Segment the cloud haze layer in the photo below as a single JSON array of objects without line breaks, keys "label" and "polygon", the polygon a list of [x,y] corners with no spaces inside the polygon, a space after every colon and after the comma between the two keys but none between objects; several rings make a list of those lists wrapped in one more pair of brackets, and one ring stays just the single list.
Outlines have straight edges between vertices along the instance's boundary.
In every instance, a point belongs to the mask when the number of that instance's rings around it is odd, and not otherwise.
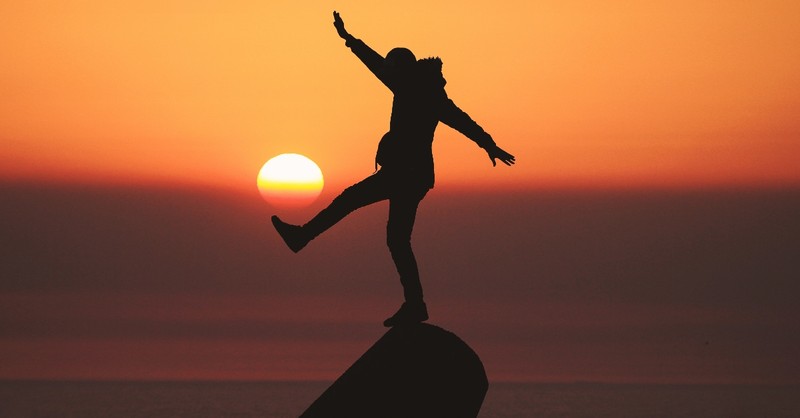
[{"label": "cloud haze layer", "polygon": [[[558,191],[470,194],[434,189],[419,210],[414,242],[433,323],[455,331],[483,357],[490,379],[691,382],[795,382],[800,366],[795,354],[800,348],[797,305],[800,238],[800,194],[797,190],[672,192],[656,191],[598,192]],[[285,248],[267,222],[272,210],[254,193],[246,195],[220,190],[153,188],[103,188],[8,184],[2,187],[0,293],[0,378],[163,378],[330,379],[337,376],[384,332],[379,323],[400,303],[401,290],[385,244],[385,203],[359,210],[295,256]],[[309,213],[289,213],[287,219],[302,222]]]}]

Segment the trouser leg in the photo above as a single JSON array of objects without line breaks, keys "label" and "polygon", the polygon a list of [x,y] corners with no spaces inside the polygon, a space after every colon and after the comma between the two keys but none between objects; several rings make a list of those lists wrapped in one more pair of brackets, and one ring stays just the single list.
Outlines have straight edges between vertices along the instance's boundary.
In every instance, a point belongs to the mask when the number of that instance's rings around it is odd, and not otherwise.
[{"label": "trouser leg", "polygon": [[396,196],[392,196],[390,200],[389,219],[387,225],[387,244],[399,275],[404,292],[405,301],[414,303],[423,301],[423,295],[417,263],[411,247],[411,236],[418,206],[425,193]]},{"label": "trouser leg", "polygon": [[387,188],[383,183],[381,176],[375,174],[347,188],[326,207],[307,223],[302,227],[309,241],[314,238],[334,225],[350,213],[360,208],[368,205],[388,198],[388,192]]}]

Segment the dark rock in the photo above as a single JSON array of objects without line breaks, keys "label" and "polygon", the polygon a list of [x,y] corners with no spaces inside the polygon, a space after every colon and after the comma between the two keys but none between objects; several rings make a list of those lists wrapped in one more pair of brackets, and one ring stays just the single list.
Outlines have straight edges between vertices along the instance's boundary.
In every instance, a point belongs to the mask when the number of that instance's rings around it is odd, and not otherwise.
[{"label": "dark rock", "polygon": [[302,414],[301,418],[329,417],[333,418],[382,417],[386,418],[397,417],[419,418],[430,417],[477,417],[488,387],[488,381],[481,361],[471,348],[454,334],[436,326],[421,324],[393,327],[367,351]]}]

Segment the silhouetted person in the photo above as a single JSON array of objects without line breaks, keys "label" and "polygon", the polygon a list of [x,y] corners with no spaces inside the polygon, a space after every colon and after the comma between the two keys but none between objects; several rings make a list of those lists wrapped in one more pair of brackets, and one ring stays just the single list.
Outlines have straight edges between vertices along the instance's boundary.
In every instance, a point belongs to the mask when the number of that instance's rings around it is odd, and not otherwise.
[{"label": "silhouetted person", "polygon": [[303,226],[290,225],[273,216],[272,221],[277,231],[292,251],[298,252],[310,241],[358,208],[383,200],[389,199],[389,214],[387,228],[387,244],[401,280],[405,301],[397,312],[384,322],[385,327],[428,320],[416,261],[410,243],[412,231],[418,205],[434,184],[434,170],[432,150],[435,129],[440,121],[461,132],[485,150],[495,166],[497,158],[508,166],[514,164],[515,157],[498,147],[489,134],[448,98],[444,88],[446,82],[441,71],[442,63],[439,58],[416,59],[413,53],[405,48],[393,48],[385,58],[347,32],[338,13],[334,11],[334,25],[339,35],[353,52],[381,82],[391,90],[394,96],[389,130],[379,142],[375,165],[380,165],[380,169],[362,181],[346,189],[316,216]]}]

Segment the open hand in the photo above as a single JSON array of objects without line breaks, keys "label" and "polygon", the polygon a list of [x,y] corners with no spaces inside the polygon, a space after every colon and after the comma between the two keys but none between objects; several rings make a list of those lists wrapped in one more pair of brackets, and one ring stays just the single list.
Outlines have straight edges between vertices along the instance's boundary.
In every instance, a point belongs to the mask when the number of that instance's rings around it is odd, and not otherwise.
[{"label": "open hand", "polygon": [[333,24],[336,29],[338,34],[341,38],[346,39],[350,36],[344,27],[344,23],[340,16],[339,12],[333,11],[334,20]]},{"label": "open hand", "polygon": [[515,157],[497,146],[493,146],[486,150],[492,162],[493,166],[496,166],[496,159],[498,159],[505,164],[509,166],[515,164]]}]

